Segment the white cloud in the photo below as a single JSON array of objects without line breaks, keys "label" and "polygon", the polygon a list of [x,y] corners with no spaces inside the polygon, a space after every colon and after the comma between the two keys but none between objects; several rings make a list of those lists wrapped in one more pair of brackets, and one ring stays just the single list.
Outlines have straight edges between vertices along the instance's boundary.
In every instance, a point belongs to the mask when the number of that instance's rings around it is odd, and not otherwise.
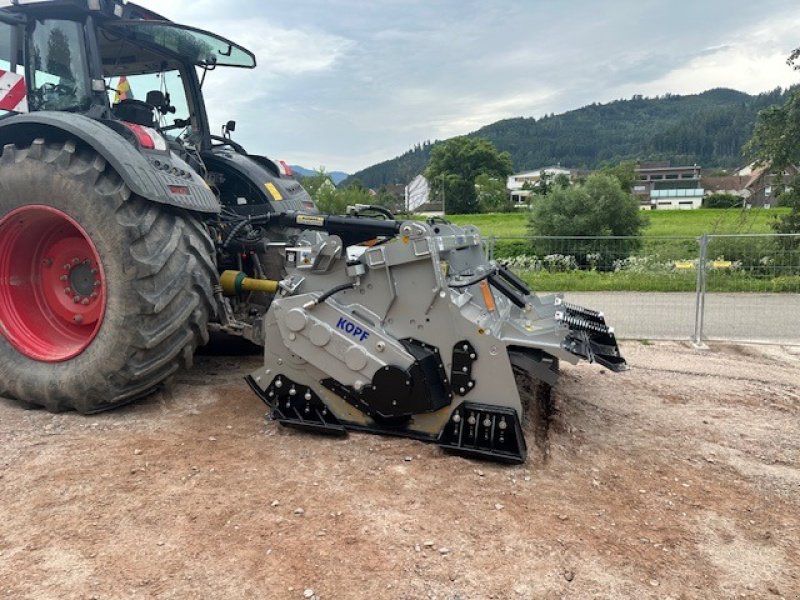
[{"label": "white cloud", "polygon": [[231,117],[240,123],[235,137],[249,149],[309,166],[325,165],[329,170],[356,170],[400,154],[420,141],[467,133],[499,119],[564,112],[584,105],[638,94],[695,93],[714,87],[729,87],[752,93],[798,82],[800,75],[785,66],[786,55],[796,46],[800,20],[795,0],[762,0],[731,8],[728,0],[608,2],[599,4],[590,0],[521,2],[513,0],[380,0],[301,0],[279,7],[254,0],[196,0],[187,12],[184,0],[138,0],[166,16],[228,37],[256,52],[259,65],[255,71],[220,69],[208,74],[205,91],[214,129]]}]

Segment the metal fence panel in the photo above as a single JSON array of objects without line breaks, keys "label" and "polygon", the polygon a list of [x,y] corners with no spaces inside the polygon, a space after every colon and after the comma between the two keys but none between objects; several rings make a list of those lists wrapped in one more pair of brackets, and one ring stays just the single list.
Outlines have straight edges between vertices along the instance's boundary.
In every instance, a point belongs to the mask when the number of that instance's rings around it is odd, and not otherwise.
[{"label": "metal fence panel", "polygon": [[791,344],[800,343],[800,235],[712,235],[707,237],[707,259],[705,263],[705,286],[703,292],[705,307],[702,340],[729,340]]},{"label": "metal fence panel", "polygon": [[488,244],[489,253],[515,270],[538,292],[563,291],[568,300],[603,310],[619,336],[625,338],[665,339],[722,340],[800,344],[800,235],[708,235],[699,237],[667,237],[659,238],[600,236],[491,238]]}]

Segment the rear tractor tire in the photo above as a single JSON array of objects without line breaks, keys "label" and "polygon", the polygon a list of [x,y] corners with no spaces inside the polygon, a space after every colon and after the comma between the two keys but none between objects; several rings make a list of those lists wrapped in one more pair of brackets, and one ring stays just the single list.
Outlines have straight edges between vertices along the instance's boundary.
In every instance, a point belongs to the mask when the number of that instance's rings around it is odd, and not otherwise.
[{"label": "rear tractor tire", "polygon": [[27,148],[5,145],[0,156],[0,394],[56,412],[71,409],[90,414],[128,403],[153,391],[177,370],[191,366],[194,350],[208,340],[207,322],[214,311],[213,285],[217,282],[213,245],[203,224],[187,212],[150,202],[131,193],[117,173],[95,152],[70,142],[50,143],[38,138]]}]

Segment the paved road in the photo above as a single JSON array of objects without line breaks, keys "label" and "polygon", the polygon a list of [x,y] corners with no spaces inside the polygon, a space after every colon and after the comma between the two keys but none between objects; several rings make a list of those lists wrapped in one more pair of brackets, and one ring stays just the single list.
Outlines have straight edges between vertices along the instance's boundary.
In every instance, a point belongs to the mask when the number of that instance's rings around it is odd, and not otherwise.
[{"label": "paved road", "polygon": [[[704,338],[709,339],[800,344],[800,294],[720,293],[711,293],[706,295]],[[564,297],[568,301],[603,311],[620,338],[664,339],[689,339],[694,335],[696,293],[596,292],[567,292]]]}]

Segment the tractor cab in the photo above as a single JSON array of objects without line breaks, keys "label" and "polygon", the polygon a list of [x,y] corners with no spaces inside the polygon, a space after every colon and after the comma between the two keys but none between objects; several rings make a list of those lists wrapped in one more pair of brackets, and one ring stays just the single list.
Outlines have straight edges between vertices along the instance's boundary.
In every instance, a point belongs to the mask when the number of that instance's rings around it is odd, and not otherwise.
[{"label": "tractor cab", "polygon": [[249,153],[230,137],[236,123],[228,121],[218,136],[212,133],[202,93],[207,74],[219,67],[253,68],[257,65],[253,53],[233,42],[211,32],[177,24],[135,4],[109,0],[55,0],[25,3],[0,0],[0,119],[19,113],[51,111],[81,114],[102,122],[145,152],[173,152],[205,178],[223,204],[244,215],[293,210],[316,211],[309,196],[280,163]]},{"label": "tractor cab", "polygon": [[191,132],[204,148],[210,146],[211,142],[198,74],[204,79],[207,72],[221,66],[255,68],[255,55],[240,46],[212,33],[170,22],[159,15],[135,5],[101,0],[57,0],[19,4],[0,1],[0,69],[25,83],[26,104],[13,104],[8,99],[0,104],[3,112],[54,111],[80,112],[96,118],[111,118],[170,133],[173,139]]}]

